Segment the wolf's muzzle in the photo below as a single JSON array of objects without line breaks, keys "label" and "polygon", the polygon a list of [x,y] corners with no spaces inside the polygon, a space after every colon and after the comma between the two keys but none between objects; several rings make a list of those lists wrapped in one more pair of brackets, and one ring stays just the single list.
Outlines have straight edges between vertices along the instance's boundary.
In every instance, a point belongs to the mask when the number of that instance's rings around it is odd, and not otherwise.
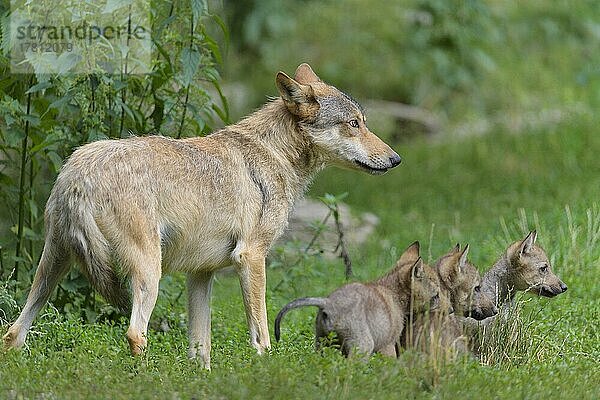
[{"label": "wolf's muzzle", "polygon": [[464,315],[466,317],[470,317],[480,321],[481,320],[491,317],[497,314],[497,309],[494,305],[490,308],[481,308],[477,307],[477,308],[471,310],[467,310]]},{"label": "wolf's muzzle", "polygon": [[568,288],[566,284],[563,282],[561,282],[560,285],[560,287],[562,291],[562,293],[566,292]]},{"label": "wolf's muzzle", "polygon": [[539,294],[542,296],[547,297],[554,297],[560,294],[565,292],[568,289],[566,285],[562,282],[561,282],[559,287],[542,286],[539,290]]},{"label": "wolf's muzzle", "polygon": [[394,155],[390,157],[389,156],[390,165],[391,163],[391,168],[393,168],[400,164],[402,160],[400,156],[398,154],[394,153]]}]

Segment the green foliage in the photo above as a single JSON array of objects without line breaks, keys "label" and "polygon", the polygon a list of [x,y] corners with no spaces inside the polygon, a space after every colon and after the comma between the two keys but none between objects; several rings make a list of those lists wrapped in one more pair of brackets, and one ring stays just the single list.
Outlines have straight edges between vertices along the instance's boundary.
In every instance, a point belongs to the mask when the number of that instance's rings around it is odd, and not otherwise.
[{"label": "green foliage", "polygon": [[316,279],[323,279],[323,274],[310,267],[321,261],[321,256],[324,252],[317,241],[329,228],[327,224],[330,218],[334,219],[338,241],[332,253],[338,253],[344,263],[346,279],[349,279],[352,275],[351,262],[344,239],[344,233],[339,214],[339,203],[348,196],[347,192],[337,195],[327,193],[318,199],[330,210],[321,221],[315,220],[310,224],[313,234],[311,239],[306,243],[296,239],[287,241],[279,246],[274,246],[268,268],[275,269],[281,269],[283,277],[274,287],[273,291],[278,291],[293,288],[295,279],[312,277]]},{"label": "green foliage", "polygon": [[[285,1],[268,0],[257,2],[226,2],[240,36],[234,38],[236,62],[228,65],[228,75],[251,85],[258,95],[256,102],[261,102],[265,93],[273,93],[273,71],[282,70],[290,72],[301,62],[308,61],[323,79],[351,92],[354,97],[391,100],[424,107],[458,128],[468,120],[506,119],[508,126],[528,111],[538,117],[541,109],[550,108],[568,112],[592,112],[585,102],[600,103],[599,53],[590,50],[597,46],[600,23],[600,3],[582,0],[549,4],[544,1],[529,1],[524,4],[507,1],[417,0],[374,2],[370,0],[326,1],[303,0]],[[466,126],[464,130],[471,133],[477,127]],[[249,62],[257,66],[250,70],[245,67]]]},{"label": "green foliage", "polygon": [[[0,212],[0,219],[7,222],[0,225],[0,242],[4,248],[0,278],[17,280],[12,286],[20,299],[25,295],[42,246],[43,234],[43,207],[53,181],[63,162],[77,146],[96,140],[127,137],[132,134],[144,135],[153,133],[176,137],[204,135],[217,124],[228,121],[228,106],[220,88],[218,67],[222,60],[218,43],[207,31],[208,27],[226,29],[218,16],[210,14],[204,1],[174,3],[160,0],[151,3],[152,41],[156,49],[153,55],[151,73],[142,75],[129,73],[126,66],[122,72],[113,75],[95,71],[85,74],[44,74],[39,71],[35,74],[12,74],[6,51],[9,47],[7,29],[11,11],[4,12],[2,28],[3,52],[0,58],[0,198],[4,205]],[[87,306],[90,315],[95,297],[85,280],[74,271],[60,286],[55,303],[62,308],[74,303]],[[66,13],[74,11],[65,8]]]},{"label": "green foliage", "polygon": [[[298,64],[297,53],[317,65],[325,78],[332,78],[341,87],[352,87],[353,91],[363,97],[382,98],[418,104],[433,105],[446,100],[455,92],[474,88],[479,76],[495,64],[486,50],[499,34],[487,2],[430,0],[380,3],[375,6],[368,0],[350,0],[343,4],[335,2],[300,1],[286,2],[270,1],[258,2],[247,12],[242,39],[243,49],[251,55],[256,55],[267,71],[285,66],[292,68]],[[378,71],[366,76],[367,71]]]},{"label": "green foliage", "polygon": [[12,290],[9,285],[9,280],[0,283],[0,325],[4,325],[13,319],[17,311],[17,304],[13,296]]}]

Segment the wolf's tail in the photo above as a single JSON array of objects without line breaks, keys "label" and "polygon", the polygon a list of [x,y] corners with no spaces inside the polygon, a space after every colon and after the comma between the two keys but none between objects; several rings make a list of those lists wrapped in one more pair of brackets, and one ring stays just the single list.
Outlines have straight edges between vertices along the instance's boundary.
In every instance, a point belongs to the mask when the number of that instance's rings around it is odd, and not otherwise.
[{"label": "wolf's tail", "polygon": [[73,251],[91,285],[110,303],[121,311],[126,313],[131,310],[131,300],[128,286],[124,280],[119,277],[113,268],[114,257],[110,245],[98,226],[94,215],[90,200],[86,195],[86,191],[79,191],[60,182],[60,175],[48,202],[47,211],[49,217],[49,222],[57,225],[58,231],[64,234],[63,240]]},{"label": "wolf's tail", "polygon": [[306,297],[297,299],[285,305],[279,312],[275,320],[275,324],[274,331],[276,340],[279,341],[280,339],[280,324],[283,317],[291,310],[297,308],[308,306],[314,306],[318,307],[322,309],[326,306],[327,302],[327,298],[315,297]]},{"label": "wolf's tail", "polygon": [[74,237],[72,244],[74,251],[83,267],[83,271],[93,287],[111,304],[119,309],[122,313],[128,313],[131,309],[131,299],[129,289],[127,283],[117,275],[112,266],[112,257],[109,245],[95,223],[87,226],[83,229]]}]

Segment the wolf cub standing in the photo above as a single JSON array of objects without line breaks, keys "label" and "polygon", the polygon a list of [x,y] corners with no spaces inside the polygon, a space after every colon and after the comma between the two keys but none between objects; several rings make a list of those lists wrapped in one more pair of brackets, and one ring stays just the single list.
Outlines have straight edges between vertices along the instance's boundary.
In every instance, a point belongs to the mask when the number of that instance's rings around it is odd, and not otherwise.
[{"label": "wolf cub standing", "polygon": [[148,323],[157,298],[160,278],[164,272],[182,271],[188,274],[189,311],[189,357],[198,357],[209,369],[211,344],[210,299],[214,271],[230,265],[237,267],[252,345],[261,353],[270,347],[265,298],[265,258],[272,244],[285,229],[290,211],[318,171],[330,164],[380,175],[400,164],[400,156],[368,129],[363,111],[357,102],[336,88],[321,81],[307,63],[297,67],[294,79],[280,71],[275,79],[280,96],[241,121],[207,136],[179,140],[158,136],[99,141],[85,145],[74,152],[62,169],[51,192],[45,211],[45,244],[28,299],[19,317],[2,339],[7,347],[21,347],[34,319],[75,259],[97,291],[110,302],[125,310],[132,310],[127,336],[132,354],[139,354],[146,348]]},{"label": "wolf cub standing", "polygon": [[339,345],[344,355],[350,355],[355,352],[364,355],[369,355],[376,352],[389,356],[396,357],[398,343],[404,326],[404,322],[410,313],[421,313],[427,310],[435,310],[440,304],[439,289],[435,275],[431,269],[425,265],[412,244],[405,252],[398,261],[394,269],[384,276],[370,283],[354,283],[346,285],[334,291],[327,298],[302,298],[293,301],[284,306],[277,316],[275,322],[275,338],[279,340],[281,322],[286,313],[295,308],[307,306],[315,306],[319,308],[315,325],[315,344],[317,348],[331,333],[335,333],[335,344]]}]

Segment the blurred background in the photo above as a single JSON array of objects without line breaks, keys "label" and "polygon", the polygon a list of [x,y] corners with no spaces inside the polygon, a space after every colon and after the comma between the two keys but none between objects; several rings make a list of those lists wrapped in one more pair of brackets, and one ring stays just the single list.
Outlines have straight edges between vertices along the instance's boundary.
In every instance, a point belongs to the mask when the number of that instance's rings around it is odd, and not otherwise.
[{"label": "blurred background", "polygon": [[274,76],[279,69],[291,73],[300,62],[309,62],[322,79],[350,93],[367,107],[373,131],[396,142],[421,134],[481,135],[497,129],[520,134],[530,129],[550,127],[565,119],[593,113],[600,100],[600,4],[595,1],[549,1],[411,0],[381,2],[366,0],[329,1],[293,0],[243,0],[215,2],[213,9],[225,17],[229,30],[229,41],[223,66],[223,82],[232,108],[232,121],[264,102],[267,95],[275,95]]}]

